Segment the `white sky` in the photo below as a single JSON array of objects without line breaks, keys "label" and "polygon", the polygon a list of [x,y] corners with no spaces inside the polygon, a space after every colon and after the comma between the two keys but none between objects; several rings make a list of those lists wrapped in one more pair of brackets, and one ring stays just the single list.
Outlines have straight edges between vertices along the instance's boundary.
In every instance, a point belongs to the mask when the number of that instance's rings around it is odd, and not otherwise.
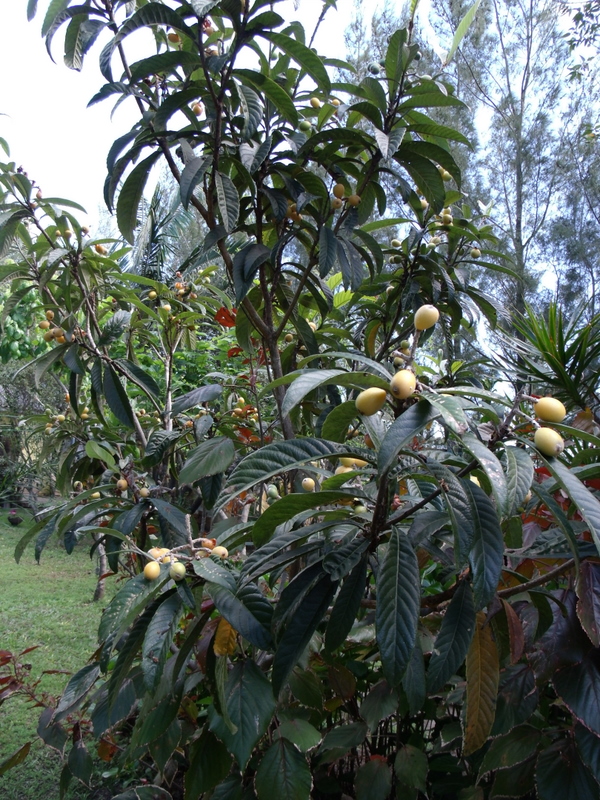
[{"label": "white sky", "polygon": [[[50,0],[40,0],[38,14],[31,24],[26,20],[26,0],[1,0],[0,21],[0,73],[3,77],[0,90],[0,119],[0,136],[8,141],[11,149],[11,159],[24,168],[40,186],[45,196],[59,196],[78,202],[86,208],[89,216],[81,221],[94,223],[99,218],[99,208],[104,206],[102,192],[106,172],[105,159],[112,142],[130,129],[137,116],[137,106],[132,98],[122,104],[111,122],[110,115],[114,102],[109,99],[87,109],[87,102],[105,82],[97,67],[103,37],[87,56],[81,73],[68,69],[62,60],[63,30],[55,36],[52,47],[56,64],[49,57],[39,31]],[[315,43],[320,53],[339,58],[344,58],[344,31],[351,18],[353,0],[338,0],[338,10],[331,9]],[[300,19],[309,36],[322,7],[322,0],[286,0],[275,7],[285,19]],[[141,49],[140,34],[136,33],[126,40],[125,47],[132,61],[154,52],[152,40],[147,48]],[[365,13],[370,15],[383,0],[365,2]],[[422,0],[423,11],[427,13],[430,0]],[[115,76],[119,72],[115,61]]]}]

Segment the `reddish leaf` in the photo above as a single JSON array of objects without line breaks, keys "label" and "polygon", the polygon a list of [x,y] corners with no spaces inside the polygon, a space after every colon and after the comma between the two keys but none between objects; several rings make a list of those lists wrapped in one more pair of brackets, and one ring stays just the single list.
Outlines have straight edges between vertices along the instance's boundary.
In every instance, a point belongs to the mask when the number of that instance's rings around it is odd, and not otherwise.
[{"label": "reddish leaf", "polygon": [[37,649],[38,649],[39,645],[35,645],[37,646],[32,646],[27,648],[19,653],[19,657],[24,655]]},{"label": "reddish leaf", "polygon": [[490,733],[494,721],[499,679],[499,663],[498,654],[490,626],[485,624],[485,612],[478,612],[477,623],[466,661],[466,719],[464,739],[464,755],[469,755],[484,745]]},{"label": "reddish leaf", "polygon": [[238,346],[236,346],[229,349],[227,355],[230,358],[238,355],[243,352],[242,348]]},{"label": "reddish leaf", "polygon": [[217,312],[215,316],[215,320],[224,327],[228,328],[235,327],[236,321],[236,309],[232,309],[230,310],[225,307],[221,307]]}]

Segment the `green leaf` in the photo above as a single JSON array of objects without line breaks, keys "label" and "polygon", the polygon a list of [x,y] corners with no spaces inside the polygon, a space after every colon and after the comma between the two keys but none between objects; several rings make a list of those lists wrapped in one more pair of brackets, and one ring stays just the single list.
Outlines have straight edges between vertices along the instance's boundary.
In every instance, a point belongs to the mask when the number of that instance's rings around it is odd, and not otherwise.
[{"label": "green leaf", "polygon": [[459,585],[443,618],[440,630],[436,638],[435,645],[429,664],[427,676],[428,692],[433,693],[440,691],[448,679],[455,674],[464,661],[468,651],[475,628],[475,610],[471,586],[466,580],[462,580]]},{"label": "green leaf", "polygon": [[209,791],[226,778],[230,771],[232,759],[226,748],[211,731],[205,728],[200,736],[190,745],[189,759],[190,765],[185,774],[185,789],[186,797],[198,797]]},{"label": "green leaf", "polygon": [[426,392],[422,392],[422,397],[432,404],[439,413],[444,424],[457,435],[465,434],[468,429],[468,421],[461,403],[458,399],[452,397],[425,391]]},{"label": "green leaf", "polygon": [[231,570],[216,562],[216,556],[193,561],[193,566],[195,573],[206,581],[226,588],[230,593],[235,594],[237,589],[234,574]]},{"label": "green leaf", "polygon": [[106,464],[111,469],[115,469],[115,462],[113,454],[111,452],[98,442],[94,440],[89,440],[86,442],[85,449],[86,455],[92,460],[96,459]]},{"label": "green leaf", "polygon": [[333,268],[337,259],[337,239],[332,229],[324,225],[320,228],[319,237],[319,270],[321,278],[325,278]]},{"label": "green leaf", "polygon": [[204,441],[189,454],[180,472],[179,478],[182,483],[193,483],[205,477],[225,472],[235,458],[235,446],[229,438],[221,436]]},{"label": "green leaf", "polygon": [[357,386],[367,385],[387,389],[389,384],[384,379],[371,374],[349,372],[344,370],[330,369],[328,370],[309,370],[290,376],[286,376],[288,382],[293,381],[286,393],[282,407],[282,414],[286,415],[311,392],[323,386],[331,384]]},{"label": "green leaf", "polygon": [[462,485],[469,498],[471,517],[473,528],[473,539],[469,557],[473,578],[473,585],[476,611],[489,604],[495,595],[503,566],[504,548],[503,536],[495,509],[490,500],[483,490],[472,482],[463,480]]},{"label": "green leaf", "polygon": [[295,127],[298,125],[298,114],[293,101],[283,87],[268,77],[252,70],[238,69],[232,74],[245,83],[250,83],[259,93],[263,93],[268,100],[273,103],[280,115]]},{"label": "green leaf", "polygon": [[134,244],[134,232],[138,225],[138,209],[141,198],[152,167],[161,156],[162,152],[157,150],[134,167],[125,181],[119,193],[116,210],[118,227],[124,238],[130,243]]},{"label": "green leaf", "polygon": [[573,473],[570,469],[557,459],[543,457],[538,453],[553,476],[568,495],[587,524],[599,552],[600,552],[600,503],[597,499]]},{"label": "green leaf", "polygon": [[34,18],[37,11],[38,0],[28,0],[27,11],[27,18],[29,22]]},{"label": "green leaf", "polygon": [[0,776],[4,775],[9,770],[23,762],[29,753],[31,746],[31,742],[28,742],[18,749],[10,756],[0,762]]},{"label": "green leaf", "polygon": [[341,646],[350,632],[356,620],[360,605],[365,593],[368,563],[368,555],[365,555],[346,578],[334,604],[326,630],[325,641],[325,647],[327,651],[331,652]]},{"label": "green leaf", "polygon": [[[308,462],[329,457],[341,451],[339,445],[319,439],[308,438],[276,442],[261,448],[245,457],[237,466],[227,481],[226,489],[234,489],[236,494],[246,490],[258,483],[266,480],[279,473],[299,467]],[[223,502],[229,502],[232,494],[228,494]]]},{"label": "green leaf", "polygon": [[16,237],[20,225],[23,219],[31,216],[30,212],[25,210],[20,210],[9,215],[6,221],[2,221],[0,225],[0,259],[7,255]]},{"label": "green leaf", "polygon": [[513,767],[528,760],[536,754],[541,740],[541,732],[527,724],[515,728],[506,735],[494,739],[486,753],[479,770],[479,779],[489,772]]},{"label": "green leaf", "polygon": [[600,778],[600,739],[581,724],[576,724],[575,729],[575,739],[580,757],[598,782]]},{"label": "green leaf", "polygon": [[[51,0],[45,15],[42,25],[41,33],[42,37],[46,36],[56,17],[64,11],[72,0]],[[32,9],[32,16],[35,14],[36,4],[30,5],[28,8],[28,17],[30,20],[29,13]]]},{"label": "green leaf", "polygon": [[591,650],[584,657],[580,663],[570,664],[557,670],[553,676],[553,684],[557,693],[574,716],[596,735],[600,736],[600,706],[597,701],[600,696],[600,673],[598,669],[598,660],[597,651]]},{"label": "green leaf", "polygon": [[415,554],[406,535],[394,528],[391,535],[387,552],[377,577],[377,595],[376,622],[377,640],[380,651],[383,672],[391,686],[395,687],[399,685],[410,659],[414,647],[420,607],[420,580],[418,564]]},{"label": "green leaf", "polygon": [[172,642],[177,630],[182,608],[182,601],[179,595],[175,593],[166,599],[157,610],[148,626],[142,647],[142,668],[145,685],[149,691],[153,691],[157,686],[162,676],[166,660],[169,655]]},{"label": "green leaf", "polygon": [[314,492],[304,494],[294,493],[281,498],[263,512],[252,528],[252,538],[256,546],[259,547],[270,539],[277,527],[281,524],[288,521],[301,512],[312,508],[319,509],[320,506],[332,504],[341,499],[354,498],[354,492],[338,490]]},{"label": "green leaf", "polygon": [[222,386],[215,384],[209,384],[192,390],[189,392],[174,399],[172,407],[172,415],[176,416],[181,413],[202,404],[214,400],[220,396],[222,392]]},{"label": "green leaf", "polygon": [[388,718],[397,711],[399,701],[398,696],[395,690],[391,688],[387,681],[383,680],[373,686],[361,704],[359,711],[360,715],[365,722],[372,733],[375,733],[380,722]]},{"label": "green leaf", "polygon": [[321,741],[321,733],[312,725],[308,722],[300,718],[295,718],[284,720],[275,731],[274,736],[285,739],[294,744],[303,753],[304,753],[318,746]]},{"label": "green leaf", "polygon": [[255,778],[255,784],[258,800],[271,800],[275,797],[293,800],[309,800],[312,786],[312,777],[310,768],[303,755],[293,743],[281,737],[267,750],[260,763]]},{"label": "green leaf", "polygon": [[350,424],[357,418],[358,414],[354,401],[347,401],[335,407],[327,416],[323,424],[321,433],[324,438],[331,441],[342,443],[346,440]]},{"label": "green leaf", "polygon": [[195,188],[202,179],[213,160],[209,157],[195,157],[187,163],[182,173],[180,181],[180,194],[183,207],[187,210],[190,201]]},{"label": "green leaf", "polygon": [[395,158],[408,173],[428,201],[433,211],[439,213],[445,202],[445,185],[436,166],[429,160],[418,154],[408,151],[402,147],[395,153]]},{"label": "green leaf", "polygon": [[226,706],[228,714],[237,731],[232,732],[212,705],[209,709],[209,728],[221,739],[236,760],[241,770],[244,770],[255,746],[265,733],[275,710],[275,704],[270,683],[256,664],[251,660],[237,662],[229,674],[225,686]]},{"label": "green leaf", "polygon": [[244,122],[242,130],[242,135],[244,139],[248,140],[255,134],[261,121],[264,109],[259,96],[254,90],[247,86],[239,84],[239,92],[240,104],[244,118]]},{"label": "green leaf", "polygon": [[254,243],[249,243],[236,254],[233,261],[233,278],[236,295],[236,303],[240,304],[250,289],[252,285],[257,272],[260,266],[270,260],[271,252],[269,248],[262,244]]},{"label": "green leaf", "polygon": [[500,462],[496,456],[481,442],[472,433],[466,433],[461,440],[464,447],[479,463],[481,467],[488,477],[495,500],[499,515],[508,515],[509,511],[509,506],[508,489],[505,475]]},{"label": "green leaf", "polygon": [[321,756],[321,762],[330,763],[345,755],[352,749],[359,747],[363,744],[368,733],[367,725],[362,720],[353,723],[334,726],[326,735],[317,753]]},{"label": "green leaf", "polygon": [[67,762],[70,771],[73,776],[89,787],[94,766],[93,761],[83,743],[82,739],[78,739],[69,753]]},{"label": "green leaf", "polygon": [[270,633],[242,602],[228,589],[218,583],[207,583],[206,589],[218,610],[231,625],[237,631],[254,646],[264,650],[269,649],[272,645],[272,639]]},{"label": "green leaf", "polygon": [[378,758],[368,761],[360,766],[357,771],[354,784],[356,793],[357,800],[386,800],[390,797],[390,793],[392,784],[392,771],[386,762]]},{"label": "green leaf", "polygon": [[305,649],[308,645],[312,636],[326,613],[337,586],[337,582],[331,580],[329,575],[324,574],[304,596],[287,622],[286,628],[280,638],[273,662],[272,680],[273,690],[276,696],[286,684],[291,673]]},{"label": "green leaf", "polygon": [[409,444],[412,440],[435,416],[435,411],[427,401],[419,401],[398,417],[387,431],[380,448],[378,456],[378,466],[380,473],[385,473],[393,466],[400,451]]},{"label": "green leaf", "polygon": [[577,607],[577,614],[582,625],[595,648],[600,647],[600,569],[598,565],[586,560],[580,567],[576,590],[578,598]]},{"label": "green leaf", "polygon": [[444,58],[443,63],[444,67],[449,64],[474,20],[476,14],[482,0],[476,0],[468,10],[459,24],[456,31],[449,49]]},{"label": "green leaf", "polygon": [[297,62],[302,68],[317,84],[324,93],[329,93],[331,88],[331,83],[326,69],[318,55],[299,41],[283,34],[270,31],[260,31],[259,34],[270,41]]},{"label": "green leaf", "polygon": [[539,754],[536,766],[536,787],[539,800],[598,800],[600,793],[598,785],[583,763],[573,741],[564,737],[559,739]]},{"label": "green leaf", "polygon": [[426,754],[412,745],[406,744],[397,753],[394,765],[396,775],[401,784],[408,787],[416,789],[424,793],[427,793],[426,782],[428,770],[428,762]]},{"label": "green leaf", "polygon": [[148,441],[142,461],[144,468],[149,468],[155,466],[161,462],[165,456],[182,435],[180,431],[168,431],[161,429],[157,429],[152,432]]},{"label": "green leaf", "polygon": [[69,681],[52,716],[51,722],[58,722],[66,717],[77,709],[89,693],[94,685],[100,673],[100,667],[96,662],[85,666],[72,676]]},{"label": "green leaf", "polygon": [[534,474],[534,466],[530,456],[524,449],[512,446],[505,446],[504,451],[506,462],[506,481],[507,487],[508,515],[514,515],[522,505],[532,485]]},{"label": "green leaf", "polygon": [[154,581],[147,581],[143,574],[138,575],[126,582],[124,586],[119,590],[102,614],[98,634],[99,642],[105,642],[109,639],[114,640],[119,633],[128,626],[130,620],[136,617],[140,609],[144,607],[160,590],[168,574],[168,569],[164,568],[161,577]]},{"label": "green leaf", "polygon": [[219,172],[215,172],[214,177],[218,205],[222,223],[226,231],[230,232],[234,230],[238,220],[240,208],[239,197],[236,187],[229,177]]},{"label": "green leaf", "polygon": [[464,742],[463,752],[469,756],[485,744],[493,725],[499,679],[499,658],[491,627],[486,621],[486,614],[480,611],[477,615],[477,620],[473,637],[466,660],[466,708]]},{"label": "green leaf", "polygon": [[131,361],[126,359],[115,359],[115,364],[125,373],[126,377],[134,383],[149,395],[158,398],[160,394],[160,388],[152,376],[139,366]]},{"label": "green leaf", "polygon": [[127,427],[134,428],[134,416],[128,396],[121,383],[113,367],[109,363],[105,367],[103,383],[103,392],[109,407],[117,419]]}]

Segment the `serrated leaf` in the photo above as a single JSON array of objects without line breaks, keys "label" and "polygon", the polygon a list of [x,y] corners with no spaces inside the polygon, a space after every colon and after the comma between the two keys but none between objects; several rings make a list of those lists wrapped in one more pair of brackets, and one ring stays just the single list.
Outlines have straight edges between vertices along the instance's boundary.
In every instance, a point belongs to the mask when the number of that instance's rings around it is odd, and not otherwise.
[{"label": "serrated leaf", "polygon": [[439,413],[444,424],[451,430],[458,435],[465,434],[468,429],[468,421],[461,403],[458,399],[450,396],[446,396],[426,391],[422,393],[422,397],[432,404]]},{"label": "serrated leaf", "polygon": [[454,675],[465,659],[473,636],[475,625],[475,611],[472,590],[468,581],[464,580],[460,583],[444,616],[440,630],[436,638],[435,645],[429,664],[427,676],[428,690],[431,694],[441,690],[449,678]]},{"label": "serrated leaf", "polygon": [[161,151],[156,151],[135,166],[126,179],[119,193],[116,211],[118,227],[122,235],[130,244],[134,244],[134,232],[138,225],[138,209],[146,183],[152,168],[156,162],[162,155]]},{"label": "serrated leaf", "polygon": [[255,523],[252,529],[252,538],[256,546],[260,546],[269,540],[279,525],[291,519],[303,511],[313,508],[317,509],[323,505],[330,505],[341,499],[346,500],[353,497],[355,493],[339,490],[324,491],[302,494],[296,493],[290,494],[278,500],[267,509],[263,513]]},{"label": "serrated leaf", "polygon": [[325,278],[333,268],[337,259],[337,239],[332,229],[324,225],[321,228],[319,234],[319,270],[321,278]]},{"label": "serrated leaf", "polygon": [[145,468],[149,468],[159,464],[172,447],[179,439],[182,435],[180,431],[169,431],[158,429],[152,432],[146,446],[142,462]]},{"label": "serrated leaf", "polygon": [[149,691],[153,691],[160,681],[167,658],[170,652],[170,647],[177,629],[182,607],[182,600],[176,592],[164,601],[153,616],[148,626],[144,639],[142,651],[142,668],[145,685]]},{"label": "serrated leaf", "polygon": [[180,181],[180,196],[183,207],[187,210],[190,201],[193,194],[194,190],[206,172],[210,165],[212,160],[210,157],[195,157],[187,163],[182,173]]},{"label": "serrated leaf", "polygon": [[[340,449],[340,445],[319,439],[308,438],[277,442],[261,448],[245,457],[237,466],[227,481],[226,489],[235,489],[236,494],[248,489],[261,481],[265,481],[277,474],[300,466],[310,461],[326,458],[338,453]],[[232,496],[228,495],[226,503]]]},{"label": "serrated leaf", "polygon": [[341,646],[352,629],[363,598],[365,594],[368,562],[368,556],[363,556],[362,560],[357,564],[345,579],[341,589],[335,601],[327,627],[325,638],[325,649],[330,652]]},{"label": "serrated leaf", "polygon": [[412,745],[406,744],[398,751],[394,764],[396,775],[401,784],[408,787],[416,789],[424,793],[427,791],[426,785],[426,781],[428,770],[428,762],[426,754]]},{"label": "serrated leaf", "polygon": [[196,406],[214,400],[220,396],[222,392],[222,387],[217,384],[209,384],[192,390],[189,392],[174,399],[172,407],[172,414],[175,416]]},{"label": "serrated leaf", "polygon": [[19,748],[7,758],[0,762],[0,776],[4,775],[8,771],[23,762],[28,755],[31,747],[31,742],[28,742]]},{"label": "serrated leaf", "polygon": [[329,575],[323,574],[315,584],[304,596],[292,615],[288,618],[286,627],[279,641],[273,662],[272,683],[274,692],[277,696],[287,682],[291,673],[326,612],[337,587],[337,582],[331,580]]},{"label": "serrated leaf", "polygon": [[98,633],[99,642],[104,642],[118,634],[119,630],[126,626],[129,619],[137,615],[137,610],[142,607],[160,591],[162,584],[166,578],[168,570],[164,569],[163,574],[158,580],[152,581],[146,580],[143,574],[138,575],[128,581],[117,593],[103,612]]},{"label": "serrated leaf", "polygon": [[98,340],[99,345],[106,345],[118,340],[126,330],[130,324],[131,316],[130,312],[119,309],[113,315],[105,324]]},{"label": "serrated leaf", "polygon": [[119,421],[128,427],[134,428],[134,416],[128,396],[120,381],[113,367],[109,363],[105,367],[103,383],[103,392],[109,407],[112,412]]},{"label": "serrated leaf", "polygon": [[463,752],[466,756],[478,750],[486,741],[493,726],[499,680],[499,659],[497,649],[493,638],[491,626],[486,623],[486,616],[484,612],[478,612],[474,634],[466,661],[466,714]]},{"label": "serrated leaf", "polygon": [[239,69],[234,70],[234,76],[246,83],[250,83],[257,91],[262,92],[269,101],[273,103],[280,115],[295,127],[298,125],[298,114],[292,99],[284,88],[270,78],[253,70]]},{"label": "serrated leaf", "polygon": [[219,172],[215,172],[214,177],[218,205],[222,223],[227,232],[233,231],[238,220],[240,208],[239,197],[236,187],[229,177]]},{"label": "serrated leaf", "polygon": [[506,476],[508,503],[508,514],[513,516],[522,505],[531,487],[534,475],[534,466],[530,456],[524,449],[505,445],[504,450],[506,461]]},{"label": "serrated leaf", "polygon": [[583,763],[572,739],[561,738],[539,754],[536,765],[536,787],[539,800],[598,800],[600,793],[598,785]]},{"label": "serrated leaf", "polygon": [[595,647],[600,647],[600,567],[592,562],[586,561],[581,565],[576,589],[578,598],[577,605],[577,614],[584,629]]},{"label": "serrated leaf", "polygon": [[235,256],[233,262],[233,278],[236,295],[236,303],[240,304],[252,286],[255,277],[259,267],[270,259],[271,253],[270,249],[262,244],[254,243],[250,243],[240,250]]},{"label": "serrated leaf", "polygon": [[312,725],[308,722],[300,718],[294,718],[292,719],[284,720],[279,726],[275,732],[276,737],[283,738],[294,744],[303,753],[308,751],[318,746],[321,741],[321,733]]},{"label": "serrated leaf", "polygon": [[230,771],[232,759],[223,743],[221,743],[211,731],[205,729],[200,736],[190,745],[189,758],[190,766],[185,775],[185,789],[186,797],[201,797],[204,793],[209,791],[226,778]]},{"label": "serrated leaf", "polygon": [[432,420],[435,415],[434,408],[426,401],[419,401],[398,417],[387,431],[379,450],[378,459],[378,468],[380,473],[385,473],[392,467],[400,451],[409,444],[416,435]]},{"label": "serrated leaf", "polygon": [[399,685],[410,659],[414,647],[420,606],[420,580],[417,559],[407,537],[397,529],[393,529],[386,554],[377,578],[376,630],[383,672],[388,681],[394,688]]},{"label": "serrated leaf", "polygon": [[509,768],[528,760],[536,753],[541,740],[541,732],[529,725],[522,725],[503,736],[493,740],[490,747],[487,751],[479,769],[479,779],[489,772]]},{"label": "serrated leaf", "polygon": [[298,63],[302,68],[317,84],[323,92],[327,93],[330,91],[331,85],[327,71],[319,56],[299,41],[282,33],[270,31],[260,31],[259,34],[269,40]]},{"label": "serrated leaf", "polygon": [[236,630],[253,645],[263,650],[271,648],[272,642],[270,633],[242,602],[231,592],[223,586],[215,583],[207,583],[206,588],[216,607],[222,615],[232,626]]},{"label": "serrated leaf", "polygon": [[416,153],[407,151],[402,146],[396,153],[395,158],[408,173],[429,203],[433,211],[439,213],[445,202],[445,185],[436,166],[430,160]]},{"label": "serrated leaf", "polygon": [[235,458],[235,446],[229,438],[221,436],[204,441],[200,445],[190,452],[180,472],[180,481],[184,483],[193,483],[205,477],[225,472]]},{"label": "serrated leaf", "polygon": [[580,663],[571,664],[560,669],[553,675],[553,684],[557,693],[575,717],[598,736],[600,736],[600,676],[598,650],[590,650]]},{"label": "serrated leaf", "polygon": [[575,729],[575,739],[580,757],[591,772],[595,779],[600,782],[600,739],[581,724],[576,724]]},{"label": "serrated leaf", "polygon": [[387,681],[383,680],[373,686],[361,704],[359,711],[360,716],[364,719],[370,731],[374,734],[380,722],[388,718],[397,711],[399,701],[398,696],[395,690],[391,688]]},{"label": "serrated leaf", "polygon": [[238,88],[239,90],[240,102],[244,118],[244,122],[242,130],[242,136],[246,139],[251,138],[257,130],[262,118],[263,112],[263,106],[259,96],[254,90],[247,86],[240,84]]},{"label": "serrated leaf", "polygon": [[312,786],[312,776],[308,763],[297,747],[291,742],[281,736],[267,751],[260,762],[255,778],[255,784],[258,800],[271,800],[275,797],[293,800],[309,800]]},{"label": "serrated leaf", "polygon": [[58,722],[79,707],[94,685],[100,673],[100,667],[96,662],[85,666],[72,676],[67,685],[52,716],[51,722]]},{"label": "serrated leaf", "polygon": [[224,743],[243,771],[255,746],[266,731],[275,709],[275,704],[270,683],[256,664],[250,660],[235,663],[227,678],[225,692],[227,712],[236,730],[232,732],[225,723],[222,717],[214,710],[214,706],[210,706],[209,721],[210,728]]},{"label": "serrated leaf", "polygon": [[508,489],[505,475],[500,462],[496,456],[481,442],[472,433],[465,433],[462,437],[461,441],[466,450],[477,460],[489,479],[492,490],[496,503],[499,515],[504,515],[509,513],[509,505]]},{"label": "serrated leaf", "polygon": [[390,797],[390,793],[392,784],[392,773],[391,769],[385,761],[378,758],[366,762],[359,767],[357,771],[354,784],[357,800],[386,800]]},{"label": "serrated leaf", "polygon": [[354,401],[347,401],[335,407],[327,416],[323,424],[321,432],[323,438],[334,442],[343,443],[347,437],[349,425],[357,418],[358,414]]},{"label": "serrated leaf", "polygon": [[600,502],[575,475],[570,469],[557,459],[543,457],[543,461],[553,476],[568,495],[589,527],[590,532],[597,548],[600,553]]},{"label": "serrated leaf", "polygon": [[472,482],[463,480],[462,483],[470,501],[471,520],[473,528],[473,539],[469,557],[473,578],[473,586],[475,598],[475,606],[478,610],[489,604],[495,595],[503,566],[504,548],[503,536],[496,512],[490,500],[483,490]]}]

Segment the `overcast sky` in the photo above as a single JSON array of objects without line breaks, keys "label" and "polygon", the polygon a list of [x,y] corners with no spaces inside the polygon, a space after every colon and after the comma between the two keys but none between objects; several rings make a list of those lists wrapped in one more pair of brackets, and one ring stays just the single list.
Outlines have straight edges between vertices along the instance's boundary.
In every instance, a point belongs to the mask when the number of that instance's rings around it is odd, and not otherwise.
[{"label": "overcast sky", "polygon": [[[105,174],[105,160],[109,147],[116,138],[129,130],[136,118],[137,108],[132,98],[121,105],[111,122],[111,99],[87,108],[87,103],[104,82],[97,66],[100,49],[97,44],[86,59],[82,73],[67,69],[62,58],[63,33],[56,34],[53,44],[54,64],[49,57],[39,31],[49,0],[40,0],[38,15],[31,24],[26,19],[26,0],[1,0],[0,21],[0,73],[2,80],[0,93],[0,128],[0,136],[7,140],[11,149],[11,159],[21,165],[40,186],[46,196],[60,196],[78,202],[87,209],[92,224],[98,217]],[[344,58],[343,34],[351,16],[352,0],[338,0],[338,10],[329,10],[326,24],[315,44],[322,54]],[[322,6],[321,0],[301,0],[297,10],[291,0],[277,4],[278,13],[289,19],[299,19],[310,33]],[[124,42],[132,61],[153,50],[142,51],[137,32]],[[379,3],[375,0],[365,4],[365,12],[370,14]]]}]

